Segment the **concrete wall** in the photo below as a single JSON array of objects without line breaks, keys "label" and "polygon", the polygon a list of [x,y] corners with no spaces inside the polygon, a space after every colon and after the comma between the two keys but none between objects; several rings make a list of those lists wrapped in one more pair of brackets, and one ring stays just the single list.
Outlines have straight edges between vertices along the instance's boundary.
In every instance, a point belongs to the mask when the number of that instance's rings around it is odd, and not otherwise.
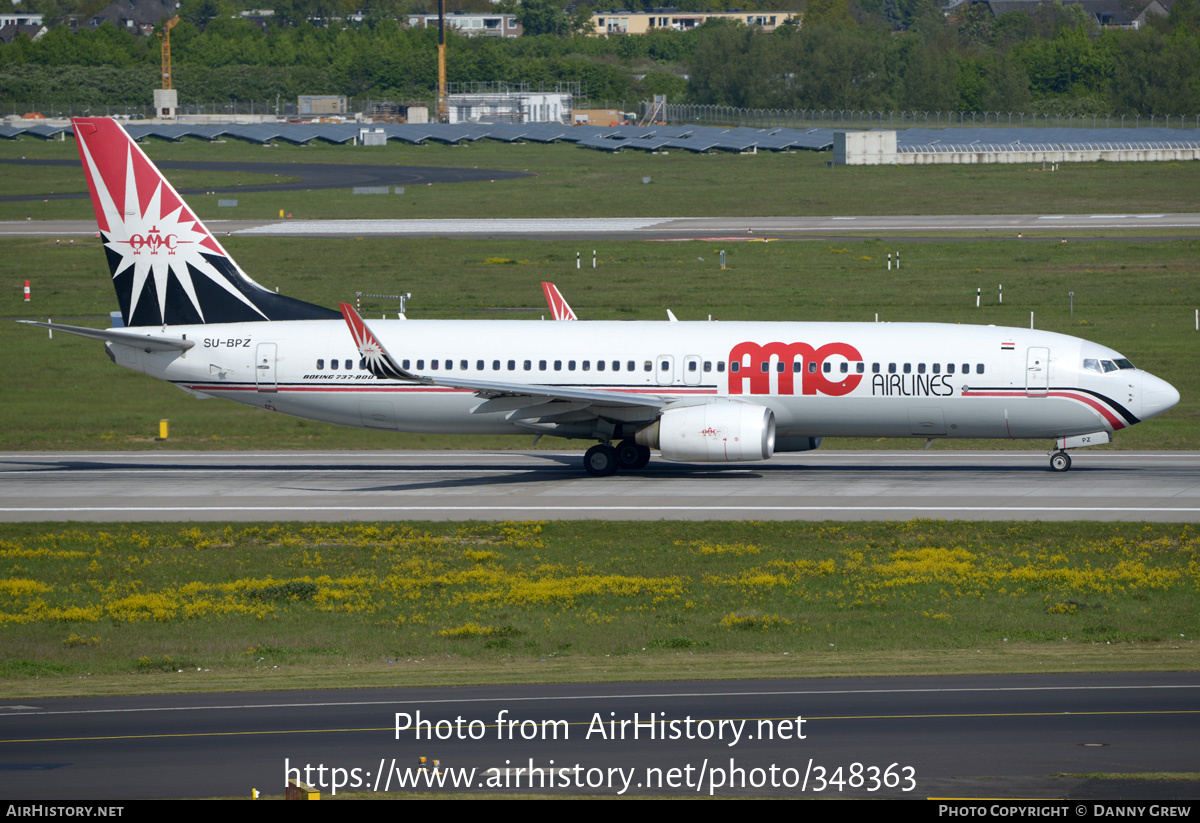
[{"label": "concrete wall", "polygon": [[834,165],[868,165],[891,164],[902,165],[1012,163],[1030,164],[1072,162],[1098,162],[1176,161],[1200,159],[1200,148],[1148,148],[1059,150],[1035,149],[1014,145],[1011,150],[998,147],[983,150],[898,152],[897,147],[897,135],[895,131],[854,132],[834,132]]}]

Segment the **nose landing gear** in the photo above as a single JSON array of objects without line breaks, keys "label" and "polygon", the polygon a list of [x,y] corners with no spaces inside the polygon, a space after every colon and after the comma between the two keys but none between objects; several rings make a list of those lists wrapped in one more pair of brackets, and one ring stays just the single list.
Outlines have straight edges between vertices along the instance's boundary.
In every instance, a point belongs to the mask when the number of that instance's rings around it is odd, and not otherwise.
[{"label": "nose landing gear", "polygon": [[1053,453],[1050,458],[1050,466],[1052,471],[1061,473],[1069,470],[1071,466],[1071,458],[1067,452],[1061,450]]}]

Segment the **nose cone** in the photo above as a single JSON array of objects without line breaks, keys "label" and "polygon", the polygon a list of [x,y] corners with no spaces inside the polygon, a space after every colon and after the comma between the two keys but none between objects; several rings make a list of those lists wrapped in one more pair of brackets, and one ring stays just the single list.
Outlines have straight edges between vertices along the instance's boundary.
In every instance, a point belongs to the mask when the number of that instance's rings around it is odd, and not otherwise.
[{"label": "nose cone", "polygon": [[1167,382],[1148,373],[1142,373],[1141,403],[1142,419],[1147,419],[1158,416],[1178,404],[1180,397],[1179,392]]}]

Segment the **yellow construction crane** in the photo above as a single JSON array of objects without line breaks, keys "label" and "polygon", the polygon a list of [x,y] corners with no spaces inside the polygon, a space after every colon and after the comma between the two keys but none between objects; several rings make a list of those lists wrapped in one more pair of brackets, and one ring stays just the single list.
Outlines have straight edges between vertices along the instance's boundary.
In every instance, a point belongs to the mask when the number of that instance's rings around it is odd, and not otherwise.
[{"label": "yellow construction crane", "polygon": [[439,29],[438,40],[438,84],[437,121],[443,123],[448,122],[448,116],[446,90],[445,33],[445,15],[444,0],[438,0],[438,25]]},{"label": "yellow construction crane", "polygon": [[178,15],[165,23],[162,30],[158,35],[163,38],[162,51],[162,89],[169,90],[173,88],[172,83],[171,67],[170,44],[169,31],[181,20]]}]

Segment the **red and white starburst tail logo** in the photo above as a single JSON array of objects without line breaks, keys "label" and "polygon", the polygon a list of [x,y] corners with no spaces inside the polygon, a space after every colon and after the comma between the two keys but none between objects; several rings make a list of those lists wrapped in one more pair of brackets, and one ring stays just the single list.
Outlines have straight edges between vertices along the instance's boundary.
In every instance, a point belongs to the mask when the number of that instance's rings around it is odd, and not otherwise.
[{"label": "red and white starburst tail logo", "polygon": [[[196,217],[135,142],[116,121],[106,118],[75,118],[72,123],[100,231],[109,251],[113,278],[118,284],[118,292],[128,288],[126,322],[170,322],[170,317],[193,318],[206,323],[204,307],[197,290],[197,274],[264,319],[266,315],[230,279],[231,274],[252,289],[262,290],[235,265],[224,249]],[[148,294],[157,305],[157,313],[138,308]]]}]

